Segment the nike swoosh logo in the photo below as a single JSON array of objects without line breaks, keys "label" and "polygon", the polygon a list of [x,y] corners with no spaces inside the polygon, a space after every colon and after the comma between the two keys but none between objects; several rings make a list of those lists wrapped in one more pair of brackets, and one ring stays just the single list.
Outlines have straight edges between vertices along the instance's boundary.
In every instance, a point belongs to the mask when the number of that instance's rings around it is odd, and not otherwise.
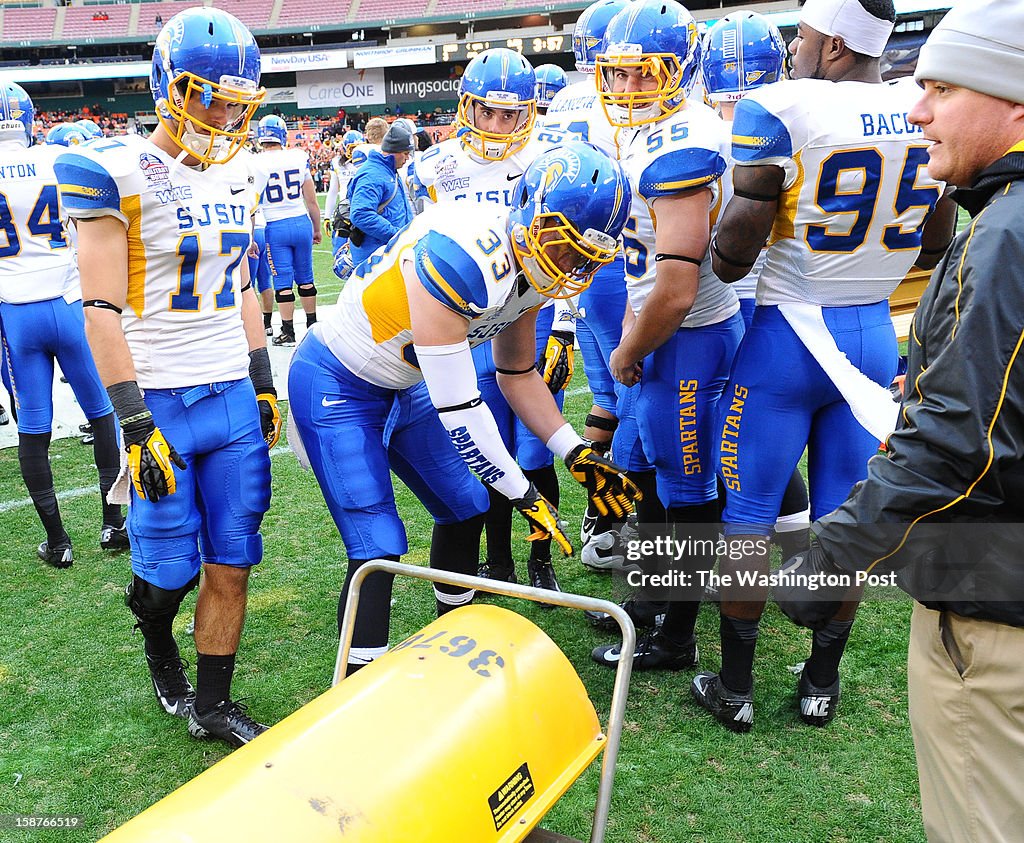
[{"label": "nike swoosh logo", "polygon": [[328,400],[325,395],[322,399],[322,407],[329,407],[346,403],[348,399],[343,399],[331,401]]},{"label": "nike swoosh logo", "polygon": [[232,195],[236,195],[246,190],[246,188],[231,188],[230,191]]},{"label": "nike swoosh logo", "polygon": [[509,181],[514,181],[520,178],[522,174],[507,174],[505,178]]}]

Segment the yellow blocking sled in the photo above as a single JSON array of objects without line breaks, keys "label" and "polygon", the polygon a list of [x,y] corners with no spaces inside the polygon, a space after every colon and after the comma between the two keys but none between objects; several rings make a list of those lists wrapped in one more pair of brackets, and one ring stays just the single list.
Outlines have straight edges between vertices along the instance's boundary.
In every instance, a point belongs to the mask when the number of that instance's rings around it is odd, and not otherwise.
[{"label": "yellow blocking sled", "polygon": [[[473,605],[448,613],[190,782],[105,838],[109,843],[170,841],[185,843],[240,841],[359,841],[363,843],[509,843],[525,839],[548,810],[603,749],[607,750],[591,841],[603,839],[630,664],[620,668],[612,709],[619,712],[606,737],[584,688],[568,660],[539,628],[518,614],[494,606]],[[490,590],[608,611],[623,623],[625,638],[634,638],[633,627],[619,607],[598,600],[461,577],[393,563],[368,563],[427,580],[484,582]],[[346,651],[359,590],[354,582],[339,657]],[[570,840],[539,830],[529,840]],[[622,649],[628,656],[634,651],[632,639]]]}]

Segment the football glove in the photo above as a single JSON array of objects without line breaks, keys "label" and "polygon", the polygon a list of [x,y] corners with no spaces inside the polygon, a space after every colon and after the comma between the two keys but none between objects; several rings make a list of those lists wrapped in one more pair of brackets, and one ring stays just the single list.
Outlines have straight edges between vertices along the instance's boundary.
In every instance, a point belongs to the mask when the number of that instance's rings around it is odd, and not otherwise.
[{"label": "football glove", "polygon": [[618,519],[622,519],[632,512],[634,502],[642,499],[642,494],[638,488],[625,474],[624,470],[586,444],[579,444],[565,458],[565,462],[573,478],[586,489],[590,501],[601,516],[612,516]]},{"label": "football glove", "polygon": [[574,372],[574,336],[571,332],[559,331],[553,331],[550,335],[543,355],[538,361],[536,365],[551,393],[556,394],[568,385]]},{"label": "football glove", "polygon": [[334,274],[340,279],[344,281],[351,275],[354,270],[354,263],[351,255],[348,241],[339,248],[334,258],[333,267]]},{"label": "football glove", "polygon": [[272,449],[279,441],[282,428],[282,418],[277,403],[276,393],[266,392],[257,395],[261,427],[268,449]]},{"label": "football glove", "polygon": [[536,541],[550,538],[556,542],[566,556],[572,555],[573,548],[565,533],[566,524],[559,519],[557,509],[538,492],[532,481],[527,492],[522,498],[510,501],[526,520],[534,531],[527,537],[527,541]]},{"label": "football glove", "polygon": [[161,498],[173,494],[176,490],[175,465],[184,471],[188,466],[153,421],[152,415],[147,413],[145,418],[137,419],[122,429],[132,484],[140,498],[155,502]]},{"label": "football glove", "polygon": [[[848,573],[836,567],[819,545],[813,545],[809,551],[800,553],[786,561],[776,573],[773,596],[781,611],[795,624],[813,630],[821,630],[837,613],[850,586],[849,582],[852,578]],[[837,578],[837,583],[830,586],[825,578],[831,575]]]}]

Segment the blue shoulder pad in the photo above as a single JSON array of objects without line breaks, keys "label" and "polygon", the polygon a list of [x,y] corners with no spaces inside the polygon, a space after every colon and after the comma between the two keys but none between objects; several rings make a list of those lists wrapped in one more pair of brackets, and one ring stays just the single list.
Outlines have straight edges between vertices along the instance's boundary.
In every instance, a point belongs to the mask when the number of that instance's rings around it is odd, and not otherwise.
[{"label": "blue shoulder pad", "polygon": [[734,115],[732,143],[732,153],[737,162],[750,163],[765,160],[790,159],[793,154],[793,145],[789,131],[781,119],[767,110],[761,104],[745,97],[737,103]]},{"label": "blue shoulder pad", "polygon": [[649,164],[641,174],[637,191],[642,198],[649,201],[658,197],[674,194],[703,187],[709,187],[719,180],[726,170],[726,161],[718,151],[704,148],[688,148],[673,150],[661,155]]},{"label": "blue shoulder pad", "polygon": [[54,164],[54,171],[59,183],[62,204],[73,217],[76,211],[100,211],[109,210],[121,213],[119,192],[116,182],[102,165],[93,159],[75,152],[67,152],[58,156]]},{"label": "blue shoulder pad", "polygon": [[424,237],[420,239],[414,248],[415,266],[419,279],[428,292],[443,305],[467,317],[472,317],[487,307],[487,291],[484,277],[476,263],[455,240],[432,230]]}]

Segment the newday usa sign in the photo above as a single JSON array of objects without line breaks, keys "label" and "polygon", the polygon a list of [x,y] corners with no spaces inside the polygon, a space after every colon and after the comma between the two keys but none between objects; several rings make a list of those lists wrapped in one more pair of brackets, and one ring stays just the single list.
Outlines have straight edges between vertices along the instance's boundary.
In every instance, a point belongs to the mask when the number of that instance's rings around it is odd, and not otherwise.
[{"label": "newday usa sign", "polygon": [[343,50],[315,50],[307,52],[270,53],[261,53],[261,73],[267,73],[307,71],[317,69],[324,69],[343,68],[347,67],[347,52]]},{"label": "newday usa sign", "polygon": [[325,111],[333,111],[342,106],[346,107],[380,105],[386,103],[384,69],[371,69],[321,70],[298,73],[296,89],[298,107],[305,109],[321,109]]}]

